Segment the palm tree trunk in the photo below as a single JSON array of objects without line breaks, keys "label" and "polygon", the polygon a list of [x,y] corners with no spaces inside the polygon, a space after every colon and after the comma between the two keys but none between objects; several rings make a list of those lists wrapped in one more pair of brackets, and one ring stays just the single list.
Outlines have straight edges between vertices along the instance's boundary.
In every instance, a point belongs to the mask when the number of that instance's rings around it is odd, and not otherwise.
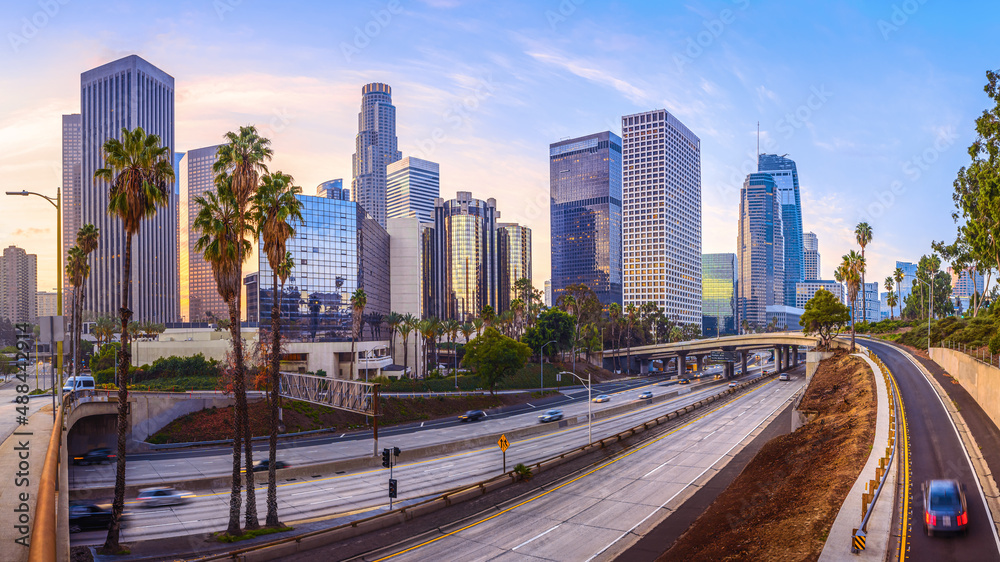
[{"label": "palm tree trunk", "polygon": [[271,324],[272,340],[270,352],[271,373],[270,398],[270,415],[269,460],[266,527],[281,527],[278,517],[276,489],[276,451],[278,428],[278,408],[280,377],[279,371],[280,367],[280,314],[277,297],[278,279],[276,271],[272,270],[273,294],[271,312]]},{"label": "palm tree trunk", "polygon": [[[233,296],[228,304],[230,319],[230,328],[234,359],[234,392],[236,396],[236,424],[235,433],[242,433],[244,459],[244,472],[246,479],[246,496],[245,529],[250,530],[259,528],[256,509],[252,451],[252,436],[249,429],[247,394],[243,350],[243,343],[241,335],[239,316],[239,296]],[[237,456],[236,464],[240,463]]]},{"label": "palm tree trunk", "polygon": [[[403,335],[404,357],[404,363],[403,361],[404,373],[408,362],[408,338],[406,334]],[[414,369],[413,377],[415,380],[416,376],[416,372]]]},{"label": "palm tree trunk", "polygon": [[82,337],[82,309],[85,298],[84,284],[75,291],[80,295],[74,295],[77,300],[76,307],[76,319],[74,323],[74,374],[80,374],[80,345]]},{"label": "palm tree trunk", "polygon": [[121,343],[118,355],[119,369],[118,384],[116,469],[114,498],[112,506],[112,519],[104,546],[105,551],[117,554],[120,549],[119,540],[124,503],[126,466],[126,433],[129,428],[128,421],[128,373],[130,365],[130,348],[127,327],[132,315],[131,306],[131,274],[132,236],[127,233],[123,264],[122,305],[119,311],[121,322]]}]

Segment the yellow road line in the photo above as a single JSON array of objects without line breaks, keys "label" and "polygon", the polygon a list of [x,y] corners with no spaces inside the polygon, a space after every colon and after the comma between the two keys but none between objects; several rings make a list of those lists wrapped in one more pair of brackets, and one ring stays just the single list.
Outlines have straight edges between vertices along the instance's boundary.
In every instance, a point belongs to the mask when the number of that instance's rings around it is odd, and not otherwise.
[{"label": "yellow road line", "polygon": [[716,412],[740,398],[747,396],[775,382],[771,380],[759,386],[746,395],[737,396],[696,418],[640,446],[635,448],[620,456],[590,470],[571,480],[501,511],[491,516],[448,533],[396,553],[374,560],[380,562],[413,551],[491,520],[524,505],[537,500],[553,492],[578,481],[600,470],[616,463],[639,451],[664,439]]},{"label": "yellow road line", "polygon": [[886,367],[895,390],[900,410],[900,420],[902,424],[902,429],[897,436],[897,440],[901,438],[902,456],[900,467],[903,471],[903,499],[901,511],[902,515],[900,538],[899,560],[904,561],[907,555],[907,540],[909,536],[910,484],[909,480],[910,472],[908,434],[905,409],[901,394],[892,372]]}]

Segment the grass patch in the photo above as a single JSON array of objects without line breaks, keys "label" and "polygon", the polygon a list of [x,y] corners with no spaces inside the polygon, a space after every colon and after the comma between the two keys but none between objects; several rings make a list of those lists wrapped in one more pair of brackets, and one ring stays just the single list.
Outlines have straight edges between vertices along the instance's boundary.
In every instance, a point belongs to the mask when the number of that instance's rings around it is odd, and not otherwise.
[{"label": "grass patch", "polygon": [[39,395],[46,394],[51,392],[51,389],[37,389],[37,388],[27,393],[30,395]]},{"label": "grass patch", "polygon": [[242,534],[237,536],[233,536],[229,535],[224,532],[219,532],[213,533],[213,537],[220,542],[227,543],[232,543],[251,539],[257,537],[294,530],[294,527],[286,526],[287,527],[273,528],[266,527],[254,530],[246,531]]}]

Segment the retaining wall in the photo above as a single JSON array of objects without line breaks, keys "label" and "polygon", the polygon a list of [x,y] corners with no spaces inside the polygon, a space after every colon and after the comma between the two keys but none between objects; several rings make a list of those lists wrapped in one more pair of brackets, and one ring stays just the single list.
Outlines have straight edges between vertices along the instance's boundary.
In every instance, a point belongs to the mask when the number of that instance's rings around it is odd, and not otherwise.
[{"label": "retaining wall", "polygon": [[929,356],[962,385],[996,425],[1000,427],[1000,369],[980,361],[962,352],[946,348],[931,348]]}]

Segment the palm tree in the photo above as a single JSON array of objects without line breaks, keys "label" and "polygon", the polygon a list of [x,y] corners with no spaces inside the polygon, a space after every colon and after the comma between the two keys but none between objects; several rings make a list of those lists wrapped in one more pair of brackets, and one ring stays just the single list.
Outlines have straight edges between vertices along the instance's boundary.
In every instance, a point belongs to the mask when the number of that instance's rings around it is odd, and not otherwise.
[{"label": "palm tree", "polygon": [[[609,305],[609,324],[611,328],[611,336],[614,341],[615,336],[615,332],[614,328],[617,327],[619,319],[621,318],[622,311],[621,304],[614,302]],[[617,339],[614,351],[615,355],[615,366],[617,371],[618,363],[618,358],[617,354],[618,352]]]},{"label": "palm tree", "polygon": [[140,126],[133,130],[122,128],[122,140],[112,138],[105,141],[103,148],[105,167],[95,170],[94,180],[110,183],[108,214],[117,216],[121,221],[125,236],[122,264],[120,321],[122,342],[118,354],[119,373],[117,439],[117,469],[111,522],[104,547],[106,551],[117,553],[120,549],[120,526],[124,503],[126,460],[126,443],[128,395],[127,386],[131,355],[127,328],[131,319],[132,251],[133,240],[144,220],[151,218],[159,208],[167,205],[170,186],[174,179],[169,146],[161,146],[158,135],[147,135]]},{"label": "palm tree", "polygon": [[887,299],[887,303],[891,307],[895,307],[899,305],[899,301],[898,294],[894,291],[890,291]]},{"label": "palm tree", "polygon": [[[893,292],[894,284],[894,280],[892,276],[887,276],[884,281],[884,286],[887,292],[891,295]],[[890,305],[890,313],[894,320],[893,305]],[[887,305],[888,303],[888,296],[887,298]]]},{"label": "palm tree", "polygon": [[866,222],[861,222],[856,227],[855,231],[856,239],[861,249],[861,281],[863,305],[863,312],[864,320],[867,321],[867,316],[866,291],[864,287],[865,282],[866,264],[864,260],[865,252],[865,247],[872,241],[872,230],[870,225]]},{"label": "palm tree", "polygon": [[856,298],[861,286],[864,259],[856,251],[852,250],[847,255],[843,256],[843,260],[837,271],[840,277],[847,286],[848,299],[851,304],[852,313],[851,334],[851,352],[855,350]]},{"label": "palm tree", "polygon": [[477,336],[481,335],[483,329],[485,325],[484,319],[476,318],[472,320],[472,325],[474,326]]},{"label": "palm tree", "polygon": [[[896,283],[896,290],[897,300],[900,300],[902,297],[901,284],[905,276],[905,274],[901,267],[898,267],[893,271],[892,276]],[[899,303],[900,309],[900,316],[902,319],[902,302]]]},{"label": "palm tree", "polygon": [[[247,415],[245,399],[246,395],[242,336],[240,331],[239,304],[242,277],[241,265],[250,255],[252,245],[239,225],[248,223],[251,219],[245,209],[241,208],[230,188],[231,180],[227,178],[217,178],[217,192],[210,191],[194,200],[199,209],[192,225],[201,235],[196,244],[195,248],[211,266],[218,293],[228,305],[232,352],[233,387],[236,400],[233,447],[233,468],[230,504],[230,517],[227,534],[231,536],[240,535],[241,479],[240,455],[243,441],[247,442],[247,450],[252,449],[250,441],[243,430],[242,422]],[[252,462],[248,460],[246,466],[248,497],[249,502],[254,485],[252,467]],[[240,395],[244,398],[241,406]]]},{"label": "palm tree", "polygon": [[262,242],[262,250],[272,271],[271,340],[269,351],[270,398],[269,402],[270,418],[269,459],[266,526],[280,527],[277,510],[276,485],[276,449],[279,419],[278,397],[280,382],[280,316],[279,277],[278,272],[287,256],[287,242],[295,233],[295,225],[303,222],[301,211],[302,203],[296,196],[302,190],[293,184],[292,177],[279,171],[263,176],[260,187],[254,198],[253,211],[259,238]]},{"label": "palm tree", "polygon": [[68,250],[65,269],[68,281],[73,288],[70,307],[73,332],[71,336],[71,342],[73,357],[70,367],[70,374],[79,374],[77,333],[79,332],[79,322],[77,318],[78,303],[84,282],[89,275],[90,270],[87,258],[79,246],[74,245]]},{"label": "palm tree", "polygon": [[[397,329],[402,337],[403,338],[404,356],[403,366],[406,367],[408,363],[408,339],[410,334],[413,330],[413,326],[416,320],[412,314],[407,313],[403,316]],[[413,374],[413,378],[417,378],[417,369],[414,369]]]},{"label": "palm tree", "polygon": [[[367,296],[363,288],[359,288],[355,290],[350,299],[352,311],[351,361],[350,379],[354,380],[355,376],[354,364],[356,359],[355,350],[356,341],[360,334],[360,329],[362,325],[364,310],[367,304]],[[367,368],[365,379],[367,383]]]},{"label": "palm tree", "polygon": [[79,373],[79,350],[82,332],[83,312],[83,305],[85,298],[85,283],[90,271],[87,257],[97,248],[99,237],[99,229],[91,223],[87,223],[80,228],[77,233],[77,244],[82,254],[82,261],[85,266],[80,285],[74,285],[74,292],[73,296],[75,307],[72,312],[74,315],[72,319],[73,329],[73,373]]},{"label": "palm tree", "polygon": [[430,371],[427,368],[429,357],[430,347],[437,333],[436,319],[432,318],[428,318],[418,322],[417,326],[417,330],[424,340],[423,356],[421,362],[425,369],[425,373]]},{"label": "palm tree", "polygon": [[627,346],[627,350],[626,373],[630,373],[631,368],[630,357],[632,334],[632,328],[636,322],[637,307],[632,303],[627,304],[625,311],[626,313],[626,319],[627,337],[626,342]]},{"label": "palm tree", "polygon": [[457,374],[457,335],[462,325],[457,320],[449,319],[444,322],[444,329],[448,336],[449,341],[452,350],[454,362],[454,369]]},{"label": "palm tree", "polygon": [[578,304],[576,298],[571,294],[565,294],[562,300],[562,307],[565,312],[574,315],[575,322],[574,331],[571,347],[572,357],[572,370],[575,374],[576,352],[576,348],[579,338],[580,313]]},{"label": "palm tree", "polygon": [[[227,132],[225,138],[226,142],[219,146],[213,168],[218,186],[225,185],[235,211],[232,242],[245,240],[253,226],[251,207],[261,176],[268,172],[265,162],[273,157],[269,139],[259,136],[255,126],[240,126],[239,132]],[[242,429],[243,439],[247,445],[244,450],[246,485],[246,501],[245,524],[248,531],[259,528],[256,510],[254,476],[250,468],[253,464],[252,459],[251,435],[248,416],[242,345],[237,345],[236,338],[241,337],[239,326],[239,317],[230,316],[230,330],[234,336],[233,348],[237,372],[234,393],[236,397],[235,420],[237,433]],[[229,264],[239,283],[242,279],[242,268],[243,260]],[[234,296],[237,314],[240,309],[241,287],[237,286]]]},{"label": "palm tree", "polygon": [[402,321],[403,316],[395,312],[391,312],[384,318],[390,332],[390,349],[393,363],[395,363],[395,349],[394,344],[396,333]]}]

